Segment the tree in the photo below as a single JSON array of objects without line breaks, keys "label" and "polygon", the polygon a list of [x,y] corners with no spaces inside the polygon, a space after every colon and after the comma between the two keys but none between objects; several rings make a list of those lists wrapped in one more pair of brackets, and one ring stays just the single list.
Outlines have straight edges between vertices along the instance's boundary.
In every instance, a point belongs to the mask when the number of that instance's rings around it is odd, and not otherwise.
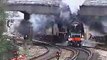
[{"label": "tree", "polygon": [[5,8],[4,9],[5,5],[3,4],[3,0],[0,0],[0,60],[7,60],[12,57],[12,52],[11,51],[15,49],[16,49],[11,43],[11,42],[6,40],[8,39],[4,36],[3,37],[3,33],[5,29],[5,19],[6,21],[5,17],[6,19]]},{"label": "tree", "polygon": [[4,19],[5,21],[5,14],[4,10],[5,12],[4,6],[2,2],[2,0],[0,0],[0,37],[2,37],[2,34],[4,30],[5,23]]}]

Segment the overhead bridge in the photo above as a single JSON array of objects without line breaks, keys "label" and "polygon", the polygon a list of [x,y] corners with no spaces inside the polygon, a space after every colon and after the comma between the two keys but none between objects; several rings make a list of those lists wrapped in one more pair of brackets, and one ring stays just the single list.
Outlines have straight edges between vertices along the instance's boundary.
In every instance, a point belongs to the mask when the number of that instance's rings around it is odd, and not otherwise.
[{"label": "overhead bridge", "polygon": [[18,3],[20,4],[6,4],[6,10],[11,11],[25,11],[29,13],[30,14],[34,13],[39,14],[58,14],[58,12],[59,6],[51,5],[37,4],[22,4]]},{"label": "overhead bridge", "polygon": [[86,0],[82,6],[80,8],[79,13],[80,15],[91,16],[107,16],[107,0]]}]

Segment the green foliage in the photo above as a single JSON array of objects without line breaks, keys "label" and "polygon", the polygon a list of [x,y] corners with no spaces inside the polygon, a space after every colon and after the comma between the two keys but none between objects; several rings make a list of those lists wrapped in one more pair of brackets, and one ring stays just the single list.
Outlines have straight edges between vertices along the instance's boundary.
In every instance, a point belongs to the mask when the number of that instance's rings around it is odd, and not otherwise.
[{"label": "green foliage", "polygon": [[14,46],[12,44],[10,41],[7,41],[6,37],[2,36],[0,39],[0,60],[7,60],[13,57],[13,53],[12,52],[13,50],[17,50],[18,49]]},{"label": "green foliage", "polygon": [[0,40],[0,53],[13,50],[14,48],[14,47],[9,40],[8,42],[5,37],[2,37]]},{"label": "green foliage", "polygon": [[1,6],[0,9],[0,21],[3,21],[5,19],[5,15],[4,10]]},{"label": "green foliage", "polygon": [[1,1],[1,0],[0,1],[0,60],[7,60],[12,57],[12,52],[11,51],[16,49],[16,47],[12,45],[10,41],[7,41],[7,39],[4,35],[3,37],[2,35],[4,31],[5,25],[5,21],[6,19],[5,18],[6,16],[4,7]]},{"label": "green foliage", "polygon": [[5,15],[6,17],[5,12],[5,8],[4,10],[3,5],[1,5],[3,3],[0,3],[0,36],[0,38],[4,30],[5,22]]}]

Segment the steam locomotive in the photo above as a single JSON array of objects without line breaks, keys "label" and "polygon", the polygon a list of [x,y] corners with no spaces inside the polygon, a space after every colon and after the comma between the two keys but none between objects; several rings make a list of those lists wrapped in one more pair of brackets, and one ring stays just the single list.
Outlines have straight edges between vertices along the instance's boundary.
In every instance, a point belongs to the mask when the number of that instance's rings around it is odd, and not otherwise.
[{"label": "steam locomotive", "polygon": [[84,28],[82,23],[78,21],[73,21],[75,22],[72,22],[68,29],[68,40],[67,38],[68,42],[68,45],[77,46],[81,46],[81,39],[84,35]]}]

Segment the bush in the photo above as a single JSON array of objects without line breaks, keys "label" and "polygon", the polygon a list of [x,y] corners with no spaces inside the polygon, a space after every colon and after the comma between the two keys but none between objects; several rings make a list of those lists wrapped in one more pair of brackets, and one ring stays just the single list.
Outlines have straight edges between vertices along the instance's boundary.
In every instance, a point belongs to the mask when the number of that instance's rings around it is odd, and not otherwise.
[{"label": "bush", "polygon": [[13,57],[13,53],[12,52],[13,50],[17,50],[17,49],[14,45],[13,46],[11,42],[6,40],[6,38],[2,36],[0,39],[0,60],[7,60]]},{"label": "bush", "polygon": [[3,1],[5,0],[0,0],[0,60],[9,60],[12,56],[13,58],[13,55],[11,51],[16,49],[17,48],[10,43],[12,42],[7,41],[7,38],[3,36],[2,35],[4,31],[5,25],[5,11],[4,7],[2,3],[2,1]]}]

